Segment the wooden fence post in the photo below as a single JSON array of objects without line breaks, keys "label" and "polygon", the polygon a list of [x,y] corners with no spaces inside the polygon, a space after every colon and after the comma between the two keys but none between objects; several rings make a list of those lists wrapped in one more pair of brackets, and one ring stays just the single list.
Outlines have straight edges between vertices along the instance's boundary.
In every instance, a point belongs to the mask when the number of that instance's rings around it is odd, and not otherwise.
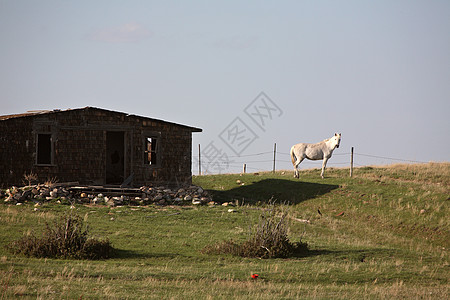
[{"label": "wooden fence post", "polygon": [[274,148],[273,163],[273,173],[275,173],[276,167],[276,143],[274,143]]},{"label": "wooden fence post", "polygon": [[198,169],[199,171],[198,170],[198,175],[201,175],[201,147],[199,143],[198,145],[198,163],[199,161]]},{"label": "wooden fence post", "polygon": [[354,147],[351,147],[351,154],[350,169],[350,177],[352,177],[353,173],[353,161],[354,151]]}]

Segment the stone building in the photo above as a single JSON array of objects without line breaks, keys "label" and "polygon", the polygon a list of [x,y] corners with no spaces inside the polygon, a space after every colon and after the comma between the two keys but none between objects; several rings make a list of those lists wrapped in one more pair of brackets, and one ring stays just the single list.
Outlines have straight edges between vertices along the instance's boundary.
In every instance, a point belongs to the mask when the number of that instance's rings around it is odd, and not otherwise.
[{"label": "stone building", "polygon": [[136,186],[152,184],[191,184],[192,132],[202,132],[202,129],[160,120],[92,107],[76,109],[43,111],[34,111],[21,114],[0,116],[0,186],[23,185],[25,174],[36,174],[39,183],[51,179],[61,182],[77,182],[81,184],[102,185],[127,185]]}]

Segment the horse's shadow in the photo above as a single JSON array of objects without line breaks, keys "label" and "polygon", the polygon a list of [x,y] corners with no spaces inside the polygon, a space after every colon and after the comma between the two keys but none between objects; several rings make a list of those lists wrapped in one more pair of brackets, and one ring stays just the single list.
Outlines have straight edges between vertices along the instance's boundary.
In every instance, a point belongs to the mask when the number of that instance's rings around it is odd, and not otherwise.
[{"label": "horse's shadow", "polygon": [[236,201],[237,200],[241,203],[253,204],[260,203],[265,203],[273,201],[289,204],[297,204],[327,193],[339,187],[338,185],[322,184],[288,180],[284,179],[265,179],[260,181],[248,184],[241,185],[235,188],[226,191],[208,190],[212,195],[214,200],[220,202]]}]

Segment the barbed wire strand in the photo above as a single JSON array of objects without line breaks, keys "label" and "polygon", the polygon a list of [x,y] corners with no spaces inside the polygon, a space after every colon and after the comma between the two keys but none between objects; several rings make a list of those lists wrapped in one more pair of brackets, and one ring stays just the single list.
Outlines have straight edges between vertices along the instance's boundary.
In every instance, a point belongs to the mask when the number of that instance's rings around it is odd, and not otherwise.
[{"label": "barbed wire strand", "polygon": [[[348,155],[352,154],[349,152],[347,153],[334,153],[333,156],[337,156]],[[277,154],[283,155],[290,156],[290,153],[280,152],[277,151],[276,154],[279,155]],[[273,150],[272,152],[268,152],[271,154],[273,154]]]},{"label": "barbed wire strand", "polygon": [[[226,155],[227,161],[220,161],[212,160],[202,161],[201,166],[209,173],[207,166],[212,166],[215,171],[221,172],[226,170],[229,168],[242,168],[245,163],[246,170],[266,171],[271,168],[260,167],[258,168],[251,166],[251,164],[264,163],[273,163],[273,159],[274,151],[266,151],[264,152],[254,153],[242,155]],[[398,158],[354,152],[353,155],[380,159],[385,159],[393,161],[416,163],[427,163],[422,161]],[[259,156],[270,155],[270,159],[262,160],[251,160],[247,161],[241,160],[238,161],[234,160],[229,161],[228,158],[242,158]],[[350,164],[350,161],[342,162],[332,162],[328,161],[328,166],[341,166]],[[315,161],[305,160],[301,165],[319,165],[323,162],[321,160]],[[290,153],[275,151],[276,156],[290,157]],[[291,160],[275,159],[275,163],[287,163],[291,164]],[[351,155],[350,151],[342,153],[334,153],[333,156],[344,156]],[[370,165],[359,164],[356,160],[352,164],[358,167],[366,167]],[[198,164],[198,160],[192,162]]]},{"label": "barbed wire strand", "polygon": [[[405,159],[395,158],[384,156],[380,156],[368,154],[358,153],[360,152],[354,152],[354,155],[358,155],[362,156],[375,158],[382,159],[387,159],[392,160],[409,162],[420,163],[425,163],[427,162],[414,160]],[[273,155],[274,151],[269,151],[265,152],[251,154],[243,155],[237,156],[239,155],[232,156],[228,156],[228,158],[241,157],[247,157],[258,156],[266,154],[270,154]],[[345,153],[334,153],[333,156],[337,156],[350,155],[352,153],[349,152]],[[288,153],[275,151],[277,152],[274,153],[282,155],[290,156],[290,154]],[[273,161],[273,160],[274,159],[270,160]],[[264,162],[266,161],[261,161]]]},{"label": "barbed wire strand", "polygon": [[[257,168],[248,165],[254,163],[271,163],[274,161],[272,157],[266,160],[234,161],[219,161],[211,160],[201,163],[202,167],[213,166],[217,166],[220,173],[223,165],[223,170],[230,168],[241,168],[245,164],[247,169],[262,171],[265,171],[264,167]],[[409,162],[414,163],[425,163],[427,162],[414,160],[396,158],[384,156],[374,155],[355,152],[354,151],[353,155],[380,159],[385,159],[393,161]],[[243,155],[238,155],[226,156],[228,160],[228,158],[239,158],[252,157],[264,155],[273,155],[274,151],[267,151],[265,152],[255,153]],[[305,160],[302,164],[305,165],[314,165],[321,164],[322,160],[314,161]],[[346,165],[351,163],[349,162],[330,162],[329,160],[328,164],[329,166],[338,165]],[[345,153],[334,153],[333,156],[344,156],[351,155],[350,151]],[[279,159],[275,159],[276,163],[291,163],[290,160]],[[276,155],[290,156],[290,153],[275,151]],[[356,162],[353,162],[354,165],[360,167],[366,167],[369,165],[362,165]]]},{"label": "barbed wire strand", "polygon": [[376,158],[381,159],[385,159],[397,161],[411,162],[418,163],[425,163],[427,162],[412,160],[405,159],[393,158],[381,156],[370,155],[368,154],[354,153],[354,155],[358,155],[368,157]]}]

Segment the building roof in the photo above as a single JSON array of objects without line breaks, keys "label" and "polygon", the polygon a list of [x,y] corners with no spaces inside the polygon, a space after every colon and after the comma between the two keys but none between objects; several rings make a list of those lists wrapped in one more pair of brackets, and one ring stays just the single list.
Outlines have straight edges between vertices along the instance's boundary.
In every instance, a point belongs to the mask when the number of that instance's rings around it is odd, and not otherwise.
[{"label": "building roof", "polygon": [[73,109],[62,110],[58,109],[50,110],[40,110],[28,111],[24,113],[8,115],[0,115],[0,121],[18,118],[31,117],[38,115],[52,114],[57,113],[65,113],[70,111],[85,110],[95,110],[124,115],[124,116],[129,117],[135,117],[145,119],[151,121],[155,121],[162,122],[178,126],[184,127],[189,129],[193,132],[202,132],[202,129],[185,125],[180,124],[152,118],[135,115],[109,110],[93,107],[88,107]]},{"label": "building roof", "polygon": [[0,115],[0,120],[5,120],[9,119],[22,117],[33,116],[39,114],[49,113],[52,111],[44,110],[37,110],[35,111],[28,111],[25,113],[16,114],[6,115]]}]

